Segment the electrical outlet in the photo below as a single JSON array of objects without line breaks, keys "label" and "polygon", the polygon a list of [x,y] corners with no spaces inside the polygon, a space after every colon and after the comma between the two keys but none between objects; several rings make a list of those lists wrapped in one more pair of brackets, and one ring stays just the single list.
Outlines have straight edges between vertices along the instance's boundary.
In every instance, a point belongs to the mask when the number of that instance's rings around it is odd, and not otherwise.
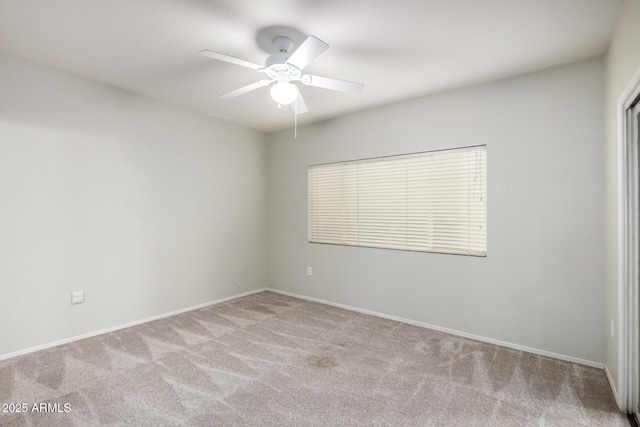
[{"label": "electrical outlet", "polygon": [[83,291],[73,291],[71,295],[71,304],[79,304],[84,302],[84,295]]},{"label": "electrical outlet", "polygon": [[312,275],[312,267],[307,267],[307,275],[310,276]]},{"label": "electrical outlet", "polygon": [[610,330],[611,338],[614,338],[615,336],[615,323],[613,319],[611,319],[610,322]]}]

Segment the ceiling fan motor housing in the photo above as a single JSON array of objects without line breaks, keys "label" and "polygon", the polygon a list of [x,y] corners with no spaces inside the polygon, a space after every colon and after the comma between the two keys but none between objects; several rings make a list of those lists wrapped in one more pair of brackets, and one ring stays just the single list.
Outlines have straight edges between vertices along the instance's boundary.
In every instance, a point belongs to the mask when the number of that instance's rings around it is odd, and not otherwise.
[{"label": "ceiling fan motor housing", "polygon": [[268,76],[275,80],[288,82],[299,79],[301,75],[300,69],[290,64],[285,63],[291,55],[285,53],[283,54],[277,54],[267,57],[265,64],[265,71]]},{"label": "ceiling fan motor housing", "polygon": [[301,70],[287,62],[291,55],[289,53],[293,48],[295,44],[290,38],[283,36],[278,36],[273,39],[272,42],[275,48],[278,53],[270,56],[265,60],[265,71],[267,75],[278,82],[290,82],[299,79],[301,75]]},{"label": "ceiling fan motor housing", "polygon": [[290,55],[286,53],[282,53],[284,54],[278,54],[272,55],[267,58],[265,62],[265,66],[268,68],[272,66],[272,65],[285,64],[288,59],[289,59]]}]

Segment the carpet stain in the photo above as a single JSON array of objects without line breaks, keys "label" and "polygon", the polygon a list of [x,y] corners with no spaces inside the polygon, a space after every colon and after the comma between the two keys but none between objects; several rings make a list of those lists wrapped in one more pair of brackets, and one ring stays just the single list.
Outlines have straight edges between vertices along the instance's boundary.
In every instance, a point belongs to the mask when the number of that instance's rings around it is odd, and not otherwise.
[{"label": "carpet stain", "polygon": [[307,357],[307,362],[311,365],[315,367],[322,368],[332,368],[339,365],[334,359],[328,357],[314,356]]},{"label": "carpet stain", "polygon": [[450,376],[451,380],[457,383],[468,385],[473,384],[474,378],[474,371],[475,367],[473,355],[469,354],[464,354],[458,356],[461,356],[451,364]]}]

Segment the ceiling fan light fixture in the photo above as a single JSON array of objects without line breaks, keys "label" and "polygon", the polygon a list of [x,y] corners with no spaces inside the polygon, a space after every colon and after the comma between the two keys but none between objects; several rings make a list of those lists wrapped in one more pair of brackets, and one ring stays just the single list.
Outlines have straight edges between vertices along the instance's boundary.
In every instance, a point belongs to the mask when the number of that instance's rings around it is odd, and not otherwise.
[{"label": "ceiling fan light fixture", "polygon": [[283,105],[287,105],[292,103],[296,99],[298,94],[296,86],[289,82],[278,82],[271,88],[270,92],[273,100],[279,104]]}]

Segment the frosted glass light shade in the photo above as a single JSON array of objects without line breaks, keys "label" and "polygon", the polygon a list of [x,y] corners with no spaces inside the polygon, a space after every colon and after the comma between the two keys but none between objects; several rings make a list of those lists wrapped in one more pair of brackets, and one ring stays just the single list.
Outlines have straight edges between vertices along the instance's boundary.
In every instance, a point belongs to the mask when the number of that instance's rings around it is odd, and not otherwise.
[{"label": "frosted glass light shade", "polygon": [[271,88],[270,92],[272,97],[274,101],[280,104],[285,105],[292,103],[297,97],[297,88],[292,84],[288,82],[278,82]]}]

